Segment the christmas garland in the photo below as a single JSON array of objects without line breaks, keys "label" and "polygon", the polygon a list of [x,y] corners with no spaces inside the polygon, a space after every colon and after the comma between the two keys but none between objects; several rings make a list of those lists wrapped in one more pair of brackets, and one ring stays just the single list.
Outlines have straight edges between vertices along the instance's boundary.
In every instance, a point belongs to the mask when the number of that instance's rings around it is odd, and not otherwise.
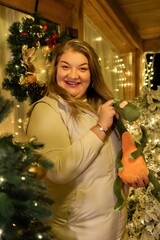
[{"label": "christmas garland", "polygon": [[8,46],[11,51],[11,59],[6,66],[5,71],[6,76],[2,84],[2,88],[10,91],[12,96],[14,96],[20,103],[28,99],[29,99],[30,104],[41,98],[46,93],[47,85],[47,68],[51,61],[51,52],[53,47],[58,43],[67,38],[66,33],[58,34],[58,27],[56,24],[45,22],[39,14],[35,13],[29,18],[22,18],[20,22],[15,22],[10,26],[9,31],[10,33],[7,39]]},{"label": "christmas garland", "polygon": [[[160,184],[160,90],[152,90],[146,87],[143,87],[141,96],[139,96],[131,101],[140,109],[141,113],[139,119],[135,122],[129,123],[127,127],[132,133],[135,139],[139,139],[140,133],[141,132],[137,129],[137,125],[144,125],[147,131],[148,138],[148,142],[144,150],[144,154],[147,164],[148,168],[152,171],[157,178]],[[146,188],[132,189],[131,190],[128,197],[128,220],[127,227],[129,238],[131,240],[155,240],[160,239],[160,195],[160,191],[158,196],[159,198],[159,202],[152,196],[153,187],[150,183]]]}]

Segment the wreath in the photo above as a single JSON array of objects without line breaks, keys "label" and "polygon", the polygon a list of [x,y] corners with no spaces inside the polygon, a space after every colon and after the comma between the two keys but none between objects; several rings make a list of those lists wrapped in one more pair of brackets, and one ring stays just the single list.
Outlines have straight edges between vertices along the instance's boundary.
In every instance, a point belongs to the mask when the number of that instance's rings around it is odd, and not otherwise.
[{"label": "wreath", "polygon": [[2,88],[10,91],[12,96],[14,96],[20,103],[28,99],[31,104],[36,101],[43,97],[46,92],[47,88],[47,68],[52,60],[51,54],[53,47],[58,43],[68,38],[65,33],[59,34],[58,29],[58,25],[53,23],[44,21],[38,13],[34,13],[31,17],[22,18],[20,22],[15,22],[10,26],[9,31],[9,35],[7,39],[8,46],[11,51],[11,58],[6,66],[5,71],[6,76],[2,83]]}]

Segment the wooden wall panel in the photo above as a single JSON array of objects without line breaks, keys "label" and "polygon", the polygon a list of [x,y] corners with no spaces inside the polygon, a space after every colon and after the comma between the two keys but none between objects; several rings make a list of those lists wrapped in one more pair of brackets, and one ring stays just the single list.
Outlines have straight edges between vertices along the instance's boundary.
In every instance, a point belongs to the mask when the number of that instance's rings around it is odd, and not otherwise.
[{"label": "wooden wall panel", "polygon": [[72,13],[70,9],[69,9],[65,6],[61,4],[61,1],[53,0],[39,0],[38,8],[37,11],[45,18],[51,20],[56,23],[58,23],[61,27],[63,29],[66,27],[71,27],[72,25]]},{"label": "wooden wall panel", "polygon": [[72,9],[72,28],[77,29],[78,29],[78,38],[83,39],[83,0],[76,0],[74,5]]},{"label": "wooden wall panel", "polygon": [[17,1],[11,0],[0,0],[0,4],[4,4],[5,5],[13,8],[20,11],[31,13],[33,13],[35,9],[36,0],[15,0]]},{"label": "wooden wall panel", "polygon": [[69,1],[70,3],[67,4],[68,1],[46,0],[39,0],[38,8],[37,10],[43,17],[52,21],[60,25],[61,29],[61,31],[65,30],[66,28],[70,28],[77,29],[78,31],[78,37],[82,39],[83,37],[83,0]]},{"label": "wooden wall panel", "polygon": [[15,0],[17,1],[11,0],[0,0],[0,4],[10,7],[16,10],[18,10],[28,14],[32,14],[35,10],[41,14],[43,18],[44,18],[60,25],[61,32],[62,31],[63,31],[67,28],[71,28],[76,29],[75,33],[79,32],[78,33],[78,37],[82,39],[83,39],[83,0],[59,0],[61,1],[53,0]]}]

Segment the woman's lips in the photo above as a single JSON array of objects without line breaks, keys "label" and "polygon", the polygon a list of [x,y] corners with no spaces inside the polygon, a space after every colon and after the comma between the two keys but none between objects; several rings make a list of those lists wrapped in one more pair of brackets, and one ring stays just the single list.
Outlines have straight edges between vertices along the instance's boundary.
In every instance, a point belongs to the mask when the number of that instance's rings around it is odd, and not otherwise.
[{"label": "woman's lips", "polygon": [[71,85],[79,85],[81,83],[79,82],[67,81],[65,81],[66,84]]}]

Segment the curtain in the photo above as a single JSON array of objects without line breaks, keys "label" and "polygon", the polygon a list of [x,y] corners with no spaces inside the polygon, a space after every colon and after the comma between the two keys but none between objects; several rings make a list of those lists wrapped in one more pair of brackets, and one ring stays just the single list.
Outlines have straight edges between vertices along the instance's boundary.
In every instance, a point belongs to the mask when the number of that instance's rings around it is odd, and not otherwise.
[{"label": "curtain", "polygon": [[125,94],[126,90],[132,91],[132,53],[128,53],[121,57],[118,51],[112,44],[103,34],[91,21],[85,14],[84,16],[84,40],[91,44],[95,50],[100,60],[100,62],[102,70],[106,83],[109,88],[113,93],[115,97],[116,98],[121,99],[125,98]]},{"label": "curtain", "polygon": [[2,89],[2,84],[3,80],[5,77],[5,69],[6,65],[10,59],[11,58],[11,54],[9,49],[7,45],[7,39],[9,32],[9,27],[14,23],[12,22],[20,21],[22,17],[29,17],[29,16],[20,12],[1,5],[0,6],[0,34],[1,32],[0,39],[0,94],[6,99],[8,99],[13,100],[14,104],[14,108],[13,109],[7,118],[1,123],[0,124],[0,134],[7,133],[9,133],[14,134],[17,139],[22,139],[23,137],[22,123],[23,116],[24,118],[25,107],[28,104],[17,102],[11,95],[9,91],[6,91]]}]

